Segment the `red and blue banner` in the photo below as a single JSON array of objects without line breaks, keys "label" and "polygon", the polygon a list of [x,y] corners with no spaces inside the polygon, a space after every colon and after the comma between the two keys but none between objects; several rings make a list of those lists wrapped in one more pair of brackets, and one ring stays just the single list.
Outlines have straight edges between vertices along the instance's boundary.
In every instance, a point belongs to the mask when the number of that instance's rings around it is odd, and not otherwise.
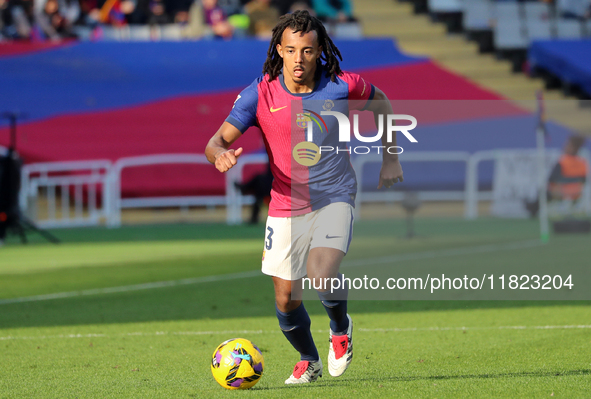
[{"label": "red and blue banner", "polygon": [[[268,42],[256,40],[230,41],[142,42],[72,42],[61,45],[0,44],[0,112],[13,111],[27,113],[28,119],[19,124],[18,150],[27,163],[40,162],[99,159],[117,160],[122,157],[166,153],[203,153],[208,141],[228,115],[238,93],[260,75],[268,47]],[[335,41],[343,55],[342,69],[359,73],[394,100],[500,100],[498,95],[442,68],[427,58],[402,54],[391,39]],[[508,105],[481,114],[466,110],[451,113],[434,109],[429,111],[425,136],[413,150],[477,150],[490,148],[498,143],[510,143],[511,147],[532,147],[534,139],[531,132],[524,132],[522,137],[509,136],[501,127],[510,121],[526,124],[533,118],[516,107]],[[130,170],[124,174],[123,190],[124,196],[186,194],[222,194],[225,181],[213,167],[173,166],[150,168],[149,172]],[[245,153],[259,151],[264,147],[259,133],[249,131],[235,144],[245,148]],[[478,123],[471,141],[459,136],[453,124]],[[8,120],[0,121],[0,145],[8,145]],[[446,178],[449,183],[462,179]]]}]

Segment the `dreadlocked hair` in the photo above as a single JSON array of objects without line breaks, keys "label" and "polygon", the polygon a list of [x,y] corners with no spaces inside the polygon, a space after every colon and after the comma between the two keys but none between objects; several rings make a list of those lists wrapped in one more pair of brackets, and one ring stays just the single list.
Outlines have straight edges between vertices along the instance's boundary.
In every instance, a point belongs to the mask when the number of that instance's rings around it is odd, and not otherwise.
[{"label": "dreadlocked hair", "polygon": [[295,33],[299,32],[306,33],[316,30],[318,43],[322,48],[322,52],[320,57],[317,61],[318,65],[317,74],[322,70],[326,71],[326,76],[331,78],[333,82],[337,76],[342,74],[339,63],[339,58],[342,62],[342,57],[340,52],[327,33],[325,28],[321,21],[315,17],[310,15],[307,10],[299,10],[292,13],[281,16],[279,21],[272,31],[273,34],[268,51],[266,60],[263,67],[263,74],[269,74],[269,81],[275,80],[280,73],[283,65],[283,61],[277,50],[277,45],[281,43],[283,33],[287,28],[292,29]]}]

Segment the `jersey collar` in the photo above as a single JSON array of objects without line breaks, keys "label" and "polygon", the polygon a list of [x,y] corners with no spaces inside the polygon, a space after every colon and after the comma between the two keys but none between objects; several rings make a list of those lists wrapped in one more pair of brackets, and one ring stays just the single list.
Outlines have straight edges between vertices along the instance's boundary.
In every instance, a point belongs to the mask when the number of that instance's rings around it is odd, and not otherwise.
[{"label": "jersey collar", "polygon": [[284,75],[282,70],[278,78],[279,81],[284,90],[289,94],[296,97],[306,97],[311,95],[315,93],[319,87],[322,76],[315,82],[315,86],[312,92],[306,93],[292,93],[286,86],[284,80]]}]

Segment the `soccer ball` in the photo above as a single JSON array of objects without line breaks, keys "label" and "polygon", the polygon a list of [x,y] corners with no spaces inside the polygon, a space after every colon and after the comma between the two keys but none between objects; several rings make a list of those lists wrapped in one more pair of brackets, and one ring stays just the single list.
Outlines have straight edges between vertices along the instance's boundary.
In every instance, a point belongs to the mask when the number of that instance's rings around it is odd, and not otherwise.
[{"label": "soccer ball", "polygon": [[255,385],[260,379],[262,375],[264,366],[264,360],[261,352],[258,347],[248,340],[241,338],[235,338],[226,341],[219,345],[214,352],[212,357],[211,370],[214,378],[221,386],[227,389],[248,389]]}]

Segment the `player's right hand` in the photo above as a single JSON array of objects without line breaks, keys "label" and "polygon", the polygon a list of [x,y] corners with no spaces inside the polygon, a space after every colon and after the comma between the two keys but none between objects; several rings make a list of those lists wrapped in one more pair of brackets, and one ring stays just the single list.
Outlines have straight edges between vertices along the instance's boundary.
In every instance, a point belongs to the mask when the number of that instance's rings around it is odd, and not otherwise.
[{"label": "player's right hand", "polygon": [[223,173],[227,171],[237,164],[237,160],[243,151],[242,146],[236,150],[231,149],[223,152],[216,156],[215,165],[218,170]]}]

